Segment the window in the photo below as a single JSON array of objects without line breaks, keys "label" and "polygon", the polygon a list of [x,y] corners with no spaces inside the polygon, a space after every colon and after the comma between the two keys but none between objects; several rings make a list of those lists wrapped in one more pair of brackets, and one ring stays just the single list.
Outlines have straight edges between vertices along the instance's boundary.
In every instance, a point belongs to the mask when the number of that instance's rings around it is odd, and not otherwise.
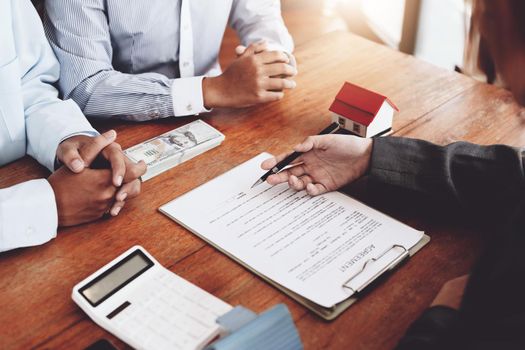
[{"label": "window", "polygon": [[345,118],[341,117],[339,117],[338,120],[339,125],[341,128],[345,128],[346,120]]}]

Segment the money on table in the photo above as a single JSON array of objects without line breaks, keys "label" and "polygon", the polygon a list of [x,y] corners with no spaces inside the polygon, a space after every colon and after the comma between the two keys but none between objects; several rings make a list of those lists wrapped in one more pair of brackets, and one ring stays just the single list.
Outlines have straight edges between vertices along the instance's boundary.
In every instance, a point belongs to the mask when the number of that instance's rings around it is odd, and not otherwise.
[{"label": "money on table", "polygon": [[215,128],[201,120],[197,120],[173,130],[160,135],[125,150],[124,152],[132,161],[137,162],[143,160],[148,166],[147,172],[142,176],[142,180],[145,181],[162,173],[221,144],[226,137]]}]

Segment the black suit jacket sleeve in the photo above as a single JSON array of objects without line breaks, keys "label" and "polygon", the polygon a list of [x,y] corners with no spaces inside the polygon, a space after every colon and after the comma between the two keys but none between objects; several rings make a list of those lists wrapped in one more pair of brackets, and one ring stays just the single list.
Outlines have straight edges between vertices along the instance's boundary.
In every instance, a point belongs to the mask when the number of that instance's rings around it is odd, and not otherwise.
[{"label": "black suit jacket sleeve", "polygon": [[410,326],[405,335],[400,341],[395,350],[413,350],[411,349],[426,350],[456,349],[463,347],[460,345],[466,345],[462,342],[458,341],[460,330],[460,312],[454,309],[444,306],[435,306],[428,309]]},{"label": "black suit jacket sleeve", "polygon": [[493,222],[499,222],[511,214],[525,194],[524,151],[519,149],[501,145],[481,146],[463,142],[459,142],[443,147],[419,140],[391,137],[383,137],[374,140],[370,169],[369,170],[371,186],[393,187],[425,197],[430,200],[442,202],[449,206],[457,206],[464,213]]},{"label": "black suit jacket sleeve", "polygon": [[375,139],[369,172],[371,186],[398,190],[402,193],[412,193],[431,201],[438,201],[448,206],[456,206],[465,214],[470,214],[480,220],[498,224],[498,229],[493,231],[493,241],[473,270],[459,311],[444,307],[434,307],[426,310],[418,320],[414,322],[398,345],[398,349],[519,348],[524,345],[520,330],[525,326],[525,286],[520,277],[525,275],[525,261],[522,257],[525,244],[525,196],[524,151],[506,146],[481,146],[460,142],[443,147],[417,140],[388,137]]}]

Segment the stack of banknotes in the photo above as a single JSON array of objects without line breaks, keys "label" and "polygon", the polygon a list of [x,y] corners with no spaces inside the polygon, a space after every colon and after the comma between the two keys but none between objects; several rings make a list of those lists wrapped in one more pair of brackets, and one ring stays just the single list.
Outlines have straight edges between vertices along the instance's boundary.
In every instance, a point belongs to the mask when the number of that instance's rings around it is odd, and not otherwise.
[{"label": "stack of banknotes", "polygon": [[146,141],[142,143],[127,149],[123,152],[133,161],[136,162],[143,160],[148,166],[147,172],[142,176],[142,180],[145,181],[160,174],[165,171],[182,163],[217,146],[221,144],[226,137],[220,132],[200,119]]}]

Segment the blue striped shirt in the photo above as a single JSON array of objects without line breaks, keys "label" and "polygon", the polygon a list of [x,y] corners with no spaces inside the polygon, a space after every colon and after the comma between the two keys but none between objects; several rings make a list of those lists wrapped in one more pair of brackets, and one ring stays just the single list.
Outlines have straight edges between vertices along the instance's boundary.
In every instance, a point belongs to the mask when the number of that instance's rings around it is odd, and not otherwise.
[{"label": "blue striped shirt", "polygon": [[293,43],[281,17],[279,0],[58,0],[47,0],[45,21],[46,34],[62,66],[59,86],[64,98],[71,98],[79,104],[86,115],[96,117],[115,117],[131,120],[147,120],[172,116],[182,116],[206,112],[202,95],[202,80],[204,76],[215,76],[221,73],[218,56],[225,29],[228,24],[236,30],[244,45],[261,40],[266,40],[272,48],[290,53],[293,49]]}]

